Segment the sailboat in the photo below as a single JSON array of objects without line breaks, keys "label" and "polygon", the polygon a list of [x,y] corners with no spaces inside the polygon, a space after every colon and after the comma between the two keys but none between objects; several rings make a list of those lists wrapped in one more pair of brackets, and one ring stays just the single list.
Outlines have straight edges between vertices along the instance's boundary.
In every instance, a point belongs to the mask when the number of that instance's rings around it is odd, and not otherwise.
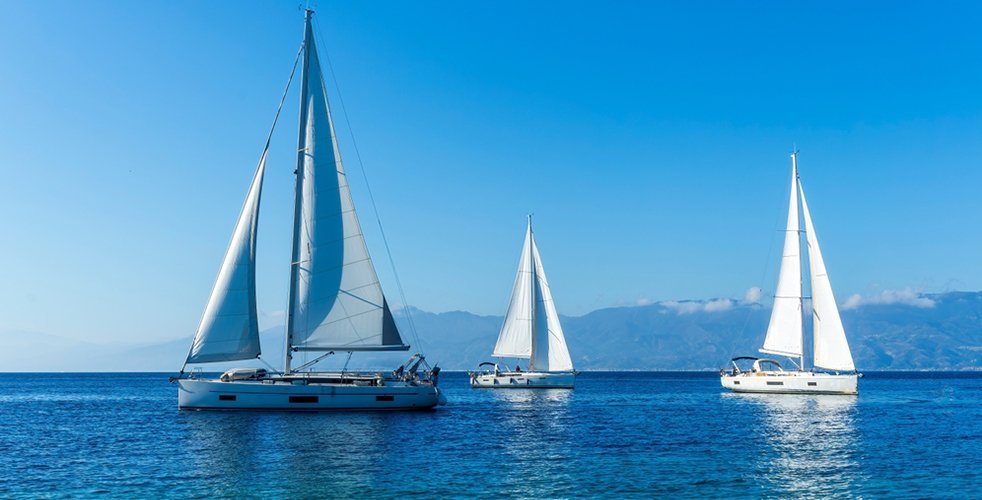
[{"label": "sailboat", "polygon": [[519,266],[509,304],[493,353],[494,357],[528,359],[527,370],[522,371],[518,365],[514,370],[503,369],[497,363],[485,362],[480,366],[489,366],[488,370],[469,373],[472,388],[573,388],[576,376],[562,329],[532,230],[532,223],[530,214]]},{"label": "sailboat", "polygon": [[[312,29],[312,10],[306,10],[303,40],[221,267],[180,375],[171,379],[179,385],[178,402],[180,409],[264,410],[413,409],[431,408],[445,400],[437,386],[439,367],[430,368],[421,354],[413,355],[408,362],[392,372],[372,373],[342,372],[315,372],[314,365],[333,354],[366,351],[406,351],[411,347],[403,342],[381,287],[356,214],[339,151]],[[301,64],[300,103],[289,302],[286,317],[284,369],[232,368],[215,380],[201,377],[201,367],[185,372],[189,365],[262,358],[257,316],[255,255],[260,201],[270,140],[298,64]],[[314,359],[294,367],[294,356],[302,352]]]},{"label": "sailboat", "polygon": [[[859,375],[856,370],[826,269],[797,168],[797,151],[791,154],[792,164],[792,176],[789,209],[782,261],[771,317],[761,352],[790,358],[797,366],[795,370],[785,370],[777,360],[745,356],[731,359],[731,369],[720,371],[722,386],[736,392],[830,394],[857,394]],[[804,351],[804,300],[802,274],[801,232],[806,239],[810,277],[813,330],[813,368],[806,371]],[[799,197],[804,227],[804,232],[800,230],[799,211]],[[741,369],[738,362],[752,362],[749,369]]]}]

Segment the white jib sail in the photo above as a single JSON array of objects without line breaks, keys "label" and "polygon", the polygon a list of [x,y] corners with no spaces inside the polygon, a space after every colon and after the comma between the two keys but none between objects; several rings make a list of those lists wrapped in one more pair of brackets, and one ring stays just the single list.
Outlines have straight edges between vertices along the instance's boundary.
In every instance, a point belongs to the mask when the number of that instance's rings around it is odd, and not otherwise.
[{"label": "white jib sail", "polygon": [[533,235],[531,242],[532,258],[534,265],[536,311],[535,332],[532,337],[532,356],[529,367],[530,370],[550,371],[573,371],[573,366],[551,292],[537,247]]},{"label": "white jib sail", "polygon": [[855,367],[845,334],[840,315],[833,293],[803,190],[799,184],[805,227],[811,277],[811,286],[814,328],[814,366],[841,371],[854,371]]},{"label": "white jib sail", "polygon": [[304,154],[298,170],[297,211],[295,215],[294,258],[292,269],[288,326],[292,347],[301,350],[407,350],[393,320],[369,255],[348,186],[337,143],[311,27],[308,20],[306,36],[305,70],[302,95],[300,136],[298,150]]},{"label": "white jib sail", "polygon": [[194,363],[228,361],[257,358],[260,354],[260,346],[256,302],[255,269],[255,250],[259,208],[266,161],[266,151],[264,151],[241,211],[204,313],[194,338],[187,362]]},{"label": "white jib sail", "polygon": [[791,189],[788,216],[783,253],[772,313],[763,346],[760,350],[767,353],[797,357],[803,354],[802,335],[801,264],[797,180],[797,173],[794,155],[792,155],[793,161]]},{"label": "white jib sail", "polygon": [[513,288],[508,308],[492,356],[529,359],[531,355],[532,349],[534,275],[534,269],[532,259],[532,239],[531,224],[527,231]]}]

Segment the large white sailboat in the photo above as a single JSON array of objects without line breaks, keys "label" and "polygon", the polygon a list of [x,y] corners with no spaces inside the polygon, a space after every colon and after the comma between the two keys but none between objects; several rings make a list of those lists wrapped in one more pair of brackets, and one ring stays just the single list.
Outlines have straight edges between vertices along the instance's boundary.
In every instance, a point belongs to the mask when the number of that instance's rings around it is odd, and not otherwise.
[{"label": "large white sailboat", "polygon": [[[396,326],[367,249],[342,164],[314,39],[311,10],[306,10],[304,40],[289,80],[301,64],[300,113],[297,154],[293,243],[283,371],[249,368],[230,369],[217,379],[203,379],[198,368],[186,373],[189,364],[224,362],[259,358],[261,353],[256,304],[255,253],[261,192],[270,142],[268,137],[221,267],[180,376],[172,379],[179,385],[179,408],[186,409],[335,410],[340,409],[420,409],[434,407],[444,399],[437,386],[438,367],[431,370],[419,353],[392,373],[314,372],[312,367],[331,354],[361,351],[408,351]],[[296,367],[294,357],[299,352],[314,358]],[[290,85],[289,81],[273,122],[274,129]]]},{"label": "large white sailboat", "polygon": [[576,376],[562,329],[532,230],[530,215],[525,240],[509,306],[493,352],[494,357],[528,359],[527,370],[523,371],[518,366],[513,370],[503,369],[496,363],[481,363],[491,368],[485,371],[470,372],[471,386],[475,388],[573,388]]},{"label": "large white sailboat", "polygon": [[[721,386],[736,392],[832,394],[857,394],[858,376],[851,354],[819,245],[797,169],[797,152],[793,152],[792,157],[792,177],[789,210],[782,261],[772,312],[764,343],[760,351],[769,354],[797,358],[795,370],[785,371],[777,360],[752,357],[739,357],[731,360],[732,368],[721,370]],[[802,263],[801,233],[799,217],[799,196],[807,247],[810,277],[813,326],[813,369],[805,370]],[[741,369],[737,362],[751,361],[750,369]]]}]

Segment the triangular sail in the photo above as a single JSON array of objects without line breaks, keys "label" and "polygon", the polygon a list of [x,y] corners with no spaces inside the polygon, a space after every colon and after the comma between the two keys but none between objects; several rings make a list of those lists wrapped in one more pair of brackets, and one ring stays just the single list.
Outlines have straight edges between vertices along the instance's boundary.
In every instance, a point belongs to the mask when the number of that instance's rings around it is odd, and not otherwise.
[{"label": "triangular sail", "polygon": [[529,369],[540,371],[571,371],[573,367],[562,329],[531,227],[530,219],[509,306],[493,354],[494,356],[530,359]]},{"label": "triangular sail", "polygon": [[788,215],[782,259],[772,312],[765,340],[761,352],[797,357],[803,354],[802,336],[801,251],[800,245],[797,174],[795,158],[792,154],[793,162],[791,189]]},{"label": "triangular sail", "polygon": [[532,348],[534,285],[534,271],[531,227],[529,224],[508,308],[493,352],[493,356],[529,359],[531,355]]},{"label": "triangular sail", "polygon": [[309,16],[305,36],[305,48],[301,98],[301,118],[299,139],[293,257],[287,327],[288,348],[295,350],[404,350],[409,348],[403,342],[392,318],[366,245],[348,186],[337,143]]},{"label": "triangular sail", "polygon": [[255,251],[259,209],[267,152],[264,151],[235,227],[220,270],[192,344],[187,363],[199,363],[229,361],[257,358],[260,354],[260,346],[256,302],[255,267]]},{"label": "triangular sail", "polygon": [[814,366],[841,371],[854,371],[855,367],[845,334],[838,308],[833,293],[803,190],[799,185],[808,248],[814,327]]},{"label": "triangular sail", "polygon": [[531,241],[532,258],[534,265],[536,313],[535,318],[535,332],[532,338],[532,356],[529,367],[530,370],[550,371],[569,371],[574,370],[563,332],[538,250],[533,237]]}]

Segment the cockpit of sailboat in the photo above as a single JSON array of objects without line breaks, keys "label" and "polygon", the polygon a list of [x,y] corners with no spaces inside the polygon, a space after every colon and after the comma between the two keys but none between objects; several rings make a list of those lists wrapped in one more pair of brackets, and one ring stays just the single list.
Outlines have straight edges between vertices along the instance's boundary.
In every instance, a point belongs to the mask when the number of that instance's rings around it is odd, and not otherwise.
[{"label": "cockpit of sailboat", "polygon": [[[731,359],[732,368],[729,373],[733,376],[741,374],[762,374],[778,375],[784,373],[784,369],[778,361],[771,359],[759,358],[748,356],[742,356]],[[737,361],[754,361],[749,368],[741,368]]]}]

